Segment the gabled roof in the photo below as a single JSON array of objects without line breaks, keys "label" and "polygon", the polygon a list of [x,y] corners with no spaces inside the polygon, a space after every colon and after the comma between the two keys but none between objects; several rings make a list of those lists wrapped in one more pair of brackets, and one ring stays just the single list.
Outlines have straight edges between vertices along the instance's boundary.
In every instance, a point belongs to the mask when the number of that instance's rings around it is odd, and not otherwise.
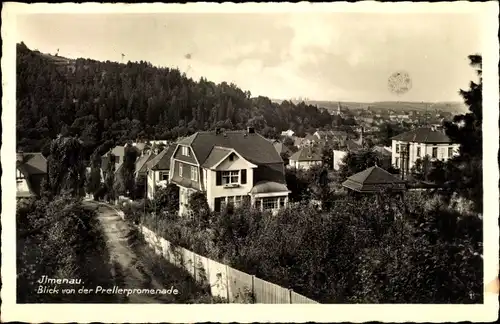
[{"label": "gabled roof", "polygon": [[227,148],[231,148],[238,152],[245,159],[252,163],[257,164],[283,163],[283,161],[271,142],[270,142],[258,133],[248,133],[245,131],[228,131],[218,134],[215,132],[198,132],[178,142],[179,144],[191,146],[197,159],[202,166],[208,158],[214,146],[218,146]]},{"label": "gabled roof", "polygon": [[125,146],[115,146],[115,147],[111,149],[102,156],[109,156],[110,153],[116,156],[118,156],[123,157],[125,154]]},{"label": "gabled roof", "polygon": [[152,153],[148,153],[140,157],[136,162],[136,173],[143,173],[147,171],[147,162],[153,159],[156,155]]},{"label": "gabled roof", "polygon": [[320,161],[322,160],[322,156],[321,152],[317,149],[313,149],[313,148],[308,147],[300,150],[290,156],[289,160],[300,161],[298,162],[305,161]]},{"label": "gabled roof", "polygon": [[389,188],[395,190],[405,190],[405,181],[402,180],[383,169],[377,166],[374,166],[355,174],[351,176],[345,181],[341,184],[346,188],[360,192],[375,192],[383,190],[385,188]]},{"label": "gabled roof", "polygon": [[21,171],[27,176],[41,174],[47,174],[47,161],[44,156],[40,153],[17,153],[18,155],[22,155],[22,162],[17,162],[16,164],[17,168]]},{"label": "gabled roof", "polygon": [[170,168],[170,161],[175,149],[176,145],[171,145],[165,149],[153,158],[146,163],[146,167],[147,169],[158,170],[169,170]]},{"label": "gabled roof", "polygon": [[209,155],[205,161],[202,165],[202,167],[207,168],[211,168],[213,167],[231,152],[232,150],[228,148],[218,147],[213,147]]},{"label": "gabled roof", "polygon": [[420,128],[417,128],[408,132],[397,135],[390,139],[400,141],[406,142],[427,143],[437,144],[442,143],[452,143],[451,139],[442,131],[433,129],[429,127],[424,127]]}]

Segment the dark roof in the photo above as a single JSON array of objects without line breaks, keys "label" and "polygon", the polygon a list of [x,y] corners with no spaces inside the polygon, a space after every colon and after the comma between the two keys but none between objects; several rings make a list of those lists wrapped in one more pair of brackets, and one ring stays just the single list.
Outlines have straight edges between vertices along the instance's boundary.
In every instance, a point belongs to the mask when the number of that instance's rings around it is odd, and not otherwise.
[{"label": "dark roof", "polygon": [[198,132],[180,141],[179,144],[190,145],[192,148],[200,164],[203,165],[209,156],[214,146],[218,146],[227,148],[231,148],[238,152],[241,156],[250,162],[256,164],[283,163],[283,161],[271,142],[257,133],[248,133],[245,131],[229,131],[219,134],[212,132]]},{"label": "dark roof", "polygon": [[211,168],[216,164],[219,162],[231,152],[231,149],[227,148],[219,147],[213,147],[209,155],[205,161],[202,165],[202,166],[207,168]]},{"label": "dark roof", "polygon": [[17,153],[18,155],[22,155],[22,162],[17,162],[17,168],[21,171],[26,175],[45,174],[47,173],[47,161],[44,156],[40,153]]},{"label": "dark roof", "polygon": [[319,150],[308,147],[300,150],[295,153],[289,157],[289,160],[300,161],[318,161],[322,160],[322,155],[320,151],[319,153]]},{"label": "dark roof", "polygon": [[406,142],[429,143],[452,143],[451,139],[442,131],[433,129],[429,127],[421,127],[423,128],[418,128],[405,133],[400,134],[393,137],[390,139],[394,140]]},{"label": "dark roof", "polygon": [[346,188],[360,192],[376,192],[386,188],[394,189],[399,190],[403,190],[406,188],[405,181],[402,180],[383,169],[377,166],[374,166],[355,174],[351,176],[345,181],[341,184]]},{"label": "dark roof", "polygon": [[170,168],[170,161],[176,146],[177,145],[170,145],[170,146],[166,148],[152,159],[151,160],[147,162],[146,166],[148,169],[159,170],[169,170]]}]

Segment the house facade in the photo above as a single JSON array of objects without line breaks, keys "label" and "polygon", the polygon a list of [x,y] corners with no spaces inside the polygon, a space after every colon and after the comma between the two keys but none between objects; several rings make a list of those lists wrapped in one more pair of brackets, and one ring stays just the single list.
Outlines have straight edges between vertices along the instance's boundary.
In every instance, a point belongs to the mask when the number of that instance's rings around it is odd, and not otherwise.
[{"label": "house facade", "polygon": [[[406,167],[408,170],[412,168],[417,160],[427,156],[429,157],[431,161],[438,160],[445,161],[457,155],[459,150],[459,144],[452,143],[451,139],[441,130],[429,127],[424,127],[422,128],[418,128],[405,133],[400,134],[392,138],[392,152],[391,161],[392,165],[398,168]],[[408,152],[407,166],[402,166],[402,152]]]},{"label": "house facade", "polygon": [[146,189],[147,193],[146,195],[148,199],[154,199],[158,187],[162,187],[166,186],[169,182],[171,159],[176,146],[172,144],[146,163],[146,168],[147,180]]},{"label": "house facade", "polygon": [[289,159],[289,166],[294,168],[308,170],[314,166],[319,166],[323,165],[322,154],[320,150],[316,148],[307,147],[300,150],[293,154]]},{"label": "house facade", "polygon": [[171,159],[169,180],[180,187],[180,198],[179,215],[186,215],[189,211],[189,196],[195,192],[205,192],[210,210],[218,212],[229,204],[237,206],[245,202],[258,209],[274,212],[287,205],[289,191],[286,186],[283,161],[272,143],[256,132],[252,127],[244,131],[237,131],[223,132],[218,129],[214,132],[199,132],[178,142]]},{"label": "house facade", "polygon": [[42,181],[47,178],[47,161],[41,153],[16,153],[16,198],[18,199],[34,197],[39,197],[41,192]]}]

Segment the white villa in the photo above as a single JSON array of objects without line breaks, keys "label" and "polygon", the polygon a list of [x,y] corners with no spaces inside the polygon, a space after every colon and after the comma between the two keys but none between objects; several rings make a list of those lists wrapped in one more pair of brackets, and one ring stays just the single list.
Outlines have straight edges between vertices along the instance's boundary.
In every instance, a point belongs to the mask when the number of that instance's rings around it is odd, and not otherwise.
[{"label": "white villa", "polygon": [[448,136],[444,132],[433,127],[425,127],[419,128],[400,134],[392,138],[392,151],[391,164],[398,168],[401,168],[401,152],[408,148],[409,152],[408,163],[407,168],[410,169],[414,166],[416,160],[425,156],[428,156],[432,162],[432,160],[439,160],[446,161],[454,156],[458,154],[459,144],[454,144]]},{"label": "white villa", "polygon": [[289,191],[286,185],[284,163],[282,159],[271,142],[259,134],[255,132],[253,128],[248,128],[247,131],[231,131],[223,132],[218,129],[214,132],[198,132],[178,142],[175,148],[171,159],[169,180],[180,187],[180,199],[179,214],[183,215],[189,212],[189,195],[197,191],[205,192],[210,209],[214,211],[221,211],[228,203],[236,206],[246,201],[256,208],[263,210],[268,210],[274,213],[288,205],[288,197]]}]

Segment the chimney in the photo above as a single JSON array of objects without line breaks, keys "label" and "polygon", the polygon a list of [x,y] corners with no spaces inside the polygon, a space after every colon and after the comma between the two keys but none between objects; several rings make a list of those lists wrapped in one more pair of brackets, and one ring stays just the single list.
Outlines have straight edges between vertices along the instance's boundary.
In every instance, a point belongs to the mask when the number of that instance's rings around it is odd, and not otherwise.
[{"label": "chimney", "polygon": [[215,128],[215,131],[216,135],[222,134],[221,133],[221,128],[217,128],[219,127]]},{"label": "chimney", "polygon": [[247,131],[250,135],[251,134],[255,133],[255,131],[254,127],[247,127]]}]

